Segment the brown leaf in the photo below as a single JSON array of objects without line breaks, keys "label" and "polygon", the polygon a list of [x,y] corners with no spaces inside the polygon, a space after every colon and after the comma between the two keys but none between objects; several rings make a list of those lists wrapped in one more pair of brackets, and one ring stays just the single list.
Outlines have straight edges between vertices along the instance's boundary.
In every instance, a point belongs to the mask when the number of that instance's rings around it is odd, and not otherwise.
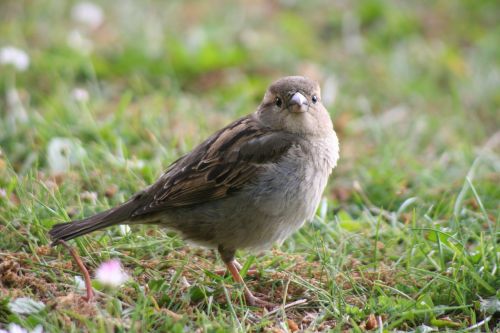
[{"label": "brown leaf", "polygon": [[37,248],[36,247],[36,252],[38,255],[45,256],[50,255],[52,251],[52,247],[48,245],[44,245]]},{"label": "brown leaf", "polygon": [[97,313],[97,308],[95,303],[85,301],[81,295],[71,292],[64,296],[57,297],[52,305],[58,310],[73,311],[81,315],[89,317],[95,316]]},{"label": "brown leaf", "polygon": [[366,324],[365,326],[367,330],[370,330],[378,328],[378,325],[377,320],[374,314],[370,314],[367,320],[366,319]]},{"label": "brown leaf", "polygon": [[110,185],[105,191],[105,196],[108,198],[112,198],[118,191],[118,186],[114,185]]},{"label": "brown leaf", "polygon": [[166,314],[166,315],[170,317],[175,321],[177,321],[183,318],[183,316],[179,314],[168,309],[166,309],[162,308],[161,311],[162,312]]},{"label": "brown leaf", "polygon": [[291,319],[287,319],[287,323],[289,328],[291,331],[291,332],[295,332],[299,330],[299,328],[296,322]]}]

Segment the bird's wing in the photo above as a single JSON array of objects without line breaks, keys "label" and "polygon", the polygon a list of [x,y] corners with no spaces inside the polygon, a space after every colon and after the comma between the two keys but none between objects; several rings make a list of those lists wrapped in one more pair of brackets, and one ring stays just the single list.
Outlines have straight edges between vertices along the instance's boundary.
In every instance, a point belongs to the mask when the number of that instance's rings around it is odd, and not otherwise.
[{"label": "bird's wing", "polygon": [[222,198],[235,191],[240,189],[249,182],[263,164],[276,161],[291,147],[298,143],[296,136],[283,132],[272,131],[268,128],[264,127],[250,115],[236,121],[213,135],[188,154],[173,163],[158,181],[143,192],[138,194],[136,200],[142,201],[138,208],[131,216],[136,217],[157,212],[167,208],[193,205]]}]

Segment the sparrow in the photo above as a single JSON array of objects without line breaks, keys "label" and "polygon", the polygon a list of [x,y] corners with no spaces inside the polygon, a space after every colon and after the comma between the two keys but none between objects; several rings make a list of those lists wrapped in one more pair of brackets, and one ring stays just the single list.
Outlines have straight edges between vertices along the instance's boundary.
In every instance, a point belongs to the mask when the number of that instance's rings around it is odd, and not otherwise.
[{"label": "sparrow", "polygon": [[178,232],[184,239],[209,248],[217,249],[222,260],[235,281],[243,285],[247,304],[255,306],[268,306],[267,302],[253,295],[244,282],[239,272],[241,267],[234,258],[237,250],[261,251],[269,248],[275,243],[281,243],[315,214],[332,169],[336,166],[339,155],[339,143],[329,114],[322,103],[320,88],[317,82],[303,76],[290,76],[279,79],[270,85],[256,111],[233,122],[215,133],[191,151],[171,164],[155,183],[132,196],[129,200],[115,207],[84,219],[55,225],[49,232],[54,245],[61,243],[67,246],[66,241],[97,230],[120,224],[156,224]]}]

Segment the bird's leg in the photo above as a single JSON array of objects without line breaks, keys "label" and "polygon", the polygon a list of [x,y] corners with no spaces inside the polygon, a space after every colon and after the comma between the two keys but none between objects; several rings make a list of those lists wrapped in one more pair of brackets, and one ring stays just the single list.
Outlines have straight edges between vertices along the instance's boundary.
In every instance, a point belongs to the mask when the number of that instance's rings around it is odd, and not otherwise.
[{"label": "bird's leg", "polygon": [[242,284],[244,289],[245,300],[249,305],[269,308],[273,308],[277,306],[276,305],[261,299],[253,295],[253,294],[247,286],[244,281],[239,272],[241,265],[234,259],[235,251],[233,250],[227,250],[220,246],[219,246],[218,250],[228,270],[231,274],[235,282]]},{"label": "bird's leg", "polygon": [[76,250],[70,246],[64,240],[60,240],[56,243],[62,244],[69,252],[77,264],[80,270],[83,275],[86,288],[86,297],[83,298],[88,302],[92,301],[94,297],[94,293],[92,289],[91,283],[91,279],[88,271]]},{"label": "bird's leg", "polygon": [[[249,269],[246,271],[246,275],[249,276],[257,276],[259,273],[257,269]],[[227,270],[228,269],[218,269],[214,271],[215,274],[223,276],[226,274]],[[235,259],[234,258],[234,263],[236,267],[240,272],[243,266]]]},{"label": "bird's leg", "polygon": [[[223,276],[227,273],[228,270],[226,269],[218,269],[214,271],[215,274]],[[233,261],[237,269],[240,270],[242,269],[242,265],[235,259]]]}]

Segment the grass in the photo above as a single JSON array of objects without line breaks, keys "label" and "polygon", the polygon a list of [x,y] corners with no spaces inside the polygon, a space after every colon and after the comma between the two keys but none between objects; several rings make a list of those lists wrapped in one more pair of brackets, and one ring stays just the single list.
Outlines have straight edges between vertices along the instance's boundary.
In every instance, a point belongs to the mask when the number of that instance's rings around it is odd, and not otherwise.
[{"label": "grass", "polygon": [[[359,331],[494,331],[499,329],[499,300],[500,140],[499,123],[500,32],[497,20],[500,9],[496,1],[442,1],[438,3],[389,1],[238,4],[224,0],[219,10],[210,4],[158,1],[113,3],[99,2],[105,13],[104,23],[94,30],[71,20],[72,3],[44,0],[34,3],[27,1],[3,1],[0,5],[0,48],[11,44],[27,51],[31,66],[21,73],[0,64],[0,329],[13,322],[30,329],[41,323],[46,332],[283,331]],[[228,278],[211,273],[223,265],[214,252],[191,247],[173,234],[156,227],[134,227],[132,233],[122,234],[117,226],[73,241],[91,271],[110,258],[119,258],[133,279],[116,291],[94,284],[100,295],[97,304],[85,304],[73,278],[80,274],[64,249],[50,247],[47,232],[53,224],[89,215],[119,203],[157,178],[165,167],[221,126],[255,109],[267,85],[275,78],[297,73],[318,79],[341,141],[341,158],[315,218],[281,246],[263,254],[239,253],[240,260],[257,269],[260,275],[245,277],[250,289],[269,295],[274,302],[291,302],[305,298],[307,303],[270,313],[244,305],[241,289]],[[55,137],[67,139],[70,169],[56,176],[52,171],[48,155]],[[45,303],[44,310],[23,314],[7,306],[21,296]],[[67,44],[73,31],[93,46],[86,50]],[[89,100],[75,100],[74,88],[86,89]]]}]

